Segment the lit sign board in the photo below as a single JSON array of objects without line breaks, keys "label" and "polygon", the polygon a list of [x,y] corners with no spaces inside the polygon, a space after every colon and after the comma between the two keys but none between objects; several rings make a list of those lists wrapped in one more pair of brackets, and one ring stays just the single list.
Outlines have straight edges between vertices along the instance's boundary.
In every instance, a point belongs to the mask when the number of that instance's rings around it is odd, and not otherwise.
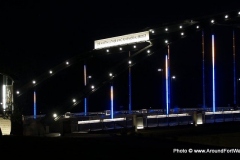
[{"label": "lit sign board", "polygon": [[142,32],[136,33],[120,36],[105,39],[97,40],[94,42],[94,48],[97,49],[107,48],[110,47],[122,45],[133,43],[148,41],[149,39],[149,31],[146,31]]}]

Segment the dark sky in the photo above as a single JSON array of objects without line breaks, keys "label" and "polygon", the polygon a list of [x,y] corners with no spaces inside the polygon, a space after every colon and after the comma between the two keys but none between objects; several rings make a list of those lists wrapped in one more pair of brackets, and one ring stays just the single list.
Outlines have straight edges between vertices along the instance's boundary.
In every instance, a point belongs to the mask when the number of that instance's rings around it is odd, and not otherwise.
[{"label": "dark sky", "polygon": [[[225,3],[201,3],[194,1],[190,3],[174,2],[171,1],[162,3],[151,1],[142,2],[138,1],[111,1],[107,2],[95,1],[67,1],[63,2],[51,0],[47,2],[39,1],[0,1],[0,19],[1,23],[0,38],[0,72],[11,76],[15,79],[14,88],[15,91],[30,83],[33,80],[40,76],[41,81],[36,87],[28,87],[22,95],[16,98],[16,102],[23,110],[24,114],[33,114],[33,90],[36,90],[37,96],[37,110],[38,114],[61,110],[68,111],[83,112],[83,103],[79,103],[73,110],[68,109],[71,104],[72,98],[76,98],[84,89],[83,72],[83,59],[75,58],[90,52],[94,47],[94,40],[102,39],[127,34],[144,31],[149,27],[162,26],[168,23],[207,16],[238,9],[239,3],[235,2]],[[199,32],[175,43],[171,47],[171,64],[172,68],[171,73],[177,77],[172,86],[173,105],[183,108],[193,108],[202,104],[202,76],[201,33]],[[163,68],[166,49],[163,49],[137,63],[132,69],[132,109],[139,109],[148,108],[163,109],[165,104],[164,91],[162,84],[162,78],[156,68]],[[223,27],[216,31],[218,40],[218,75],[220,79],[216,85],[218,94],[217,103],[218,106],[226,106],[233,102],[232,61],[232,29]],[[128,56],[128,52],[119,53],[103,54],[87,59],[87,73],[93,76],[92,82],[99,80],[120,61]],[[114,88],[115,100],[114,104],[115,110],[128,109],[128,72],[126,70],[114,80]],[[106,110],[110,109],[109,94],[109,83],[108,83],[89,96],[89,111],[93,112]],[[211,105],[211,72],[210,37],[211,29],[206,34],[206,88],[206,99],[209,108]],[[50,77],[44,76],[50,69],[55,68],[70,59],[75,61],[74,65],[62,70]]]}]

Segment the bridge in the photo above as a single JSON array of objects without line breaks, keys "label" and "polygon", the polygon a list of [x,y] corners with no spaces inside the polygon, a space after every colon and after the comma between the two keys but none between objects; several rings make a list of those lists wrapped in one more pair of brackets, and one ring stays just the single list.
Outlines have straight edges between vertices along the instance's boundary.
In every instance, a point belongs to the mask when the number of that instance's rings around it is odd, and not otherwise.
[{"label": "bridge", "polygon": [[[87,115],[88,116],[84,115],[84,112],[80,113],[72,113],[68,112],[60,116],[56,116],[52,117],[52,122],[53,120],[56,122],[49,123],[45,123],[46,132],[41,132],[44,134],[51,135],[51,133],[60,133],[56,135],[80,134],[87,133],[105,132],[110,133],[129,134],[143,129],[180,126],[182,125],[189,126],[197,126],[207,124],[221,123],[228,122],[236,122],[240,121],[240,112],[239,108],[233,108],[225,107],[227,108],[220,107],[216,112],[212,112],[212,108],[206,108],[205,110],[201,110],[198,108],[184,108],[176,110],[170,110],[169,114],[165,114],[166,111],[159,109],[151,109],[133,110],[130,114],[128,110],[122,111],[114,111],[114,118],[111,118],[110,112],[109,110],[102,112],[92,112]],[[23,116],[24,126],[24,135],[33,135],[32,130],[27,129],[31,126],[33,130],[33,124],[34,116]],[[38,115],[36,120],[40,121],[45,118],[46,115]],[[35,127],[35,133],[41,133],[40,128]]]},{"label": "bridge", "polygon": [[[220,107],[237,107],[239,98],[238,91],[238,63],[238,56],[236,51],[238,42],[237,36],[239,31],[239,25],[240,11],[231,11],[205,17],[190,19],[183,21],[166,24],[151,28],[146,28],[136,33],[123,35],[123,37],[135,36],[141,34],[147,34],[148,38],[140,41],[126,43],[109,46],[102,46],[68,59],[37,77],[34,77],[32,81],[22,86],[13,87],[14,80],[6,73],[3,74],[3,97],[2,103],[3,109],[3,116],[7,116],[12,113],[17,105],[22,105],[25,100],[24,95],[29,92],[33,93],[32,108],[32,115],[36,118],[40,113],[36,102],[38,90],[49,89],[49,87],[43,88],[43,82],[52,78],[75,64],[81,63],[83,69],[82,72],[83,83],[80,90],[74,91],[75,95],[71,100],[65,101],[60,101],[61,105],[58,105],[58,115],[61,116],[67,112],[76,113],[83,113],[85,117],[90,115],[92,106],[97,104],[90,103],[94,100],[94,93],[105,87],[104,95],[110,95],[107,103],[102,104],[105,108],[105,110],[109,110],[111,119],[116,118],[114,114],[117,109],[114,104],[116,89],[115,84],[123,81],[119,79],[124,75],[127,82],[122,83],[125,87],[121,94],[128,98],[127,106],[124,102],[125,109],[129,115],[134,111],[133,96],[135,97],[134,101],[143,97],[133,90],[133,75],[136,67],[141,68],[141,62],[146,61],[152,58],[157,59],[160,67],[155,69],[161,72],[161,76],[155,74],[151,79],[157,79],[160,84],[161,82],[159,95],[155,101],[158,101],[158,105],[151,108],[154,109],[163,109],[165,115],[169,115],[171,110],[179,104],[180,108],[186,108],[186,106],[182,106],[180,102],[192,99],[201,104],[199,108],[204,109],[209,108],[214,114]],[[198,94],[193,96],[189,91],[188,97],[181,99],[177,104],[176,100],[179,95],[174,93],[173,84],[174,74],[181,70],[179,66],[190,66],[190,61],[197,62],[192,69],[197,71],[197,75],[193,75],[195,81],[188,86],[196,88]],[[225,56],[227,60],[232,62],[231,66],[223,65],[222,67],[231,68],[226,74],[227,80],[218,83],[216,73],[223,70],[216,70],[217,67],[221,68],[221,64],[216,64],[218,59],[218,53],[222,52],[216,48],[220,45],[228,45],[227,47],[232,49],[232,53],[222,53],[219,56]],[[189,60],[189,64],[181,64],[176,65],[180,54],[174,55],[175,50],[171,47],[175,45],[182,47],[187,48],[191,45],[195,46],[196,50],[191,50],[199,54],[198,56],[184,57]],[[103,66],[103,73],[87,74],[92,72],[91,63],[99,63],[102,57],[103,64],[99,66]],[[218,39],[220,35],[224,37],[228,40],[226,44],[222,44]],[[7,102],[7,91],[14,93]],[[152,106],[139,106],[137,108],[148,109]],[[231,93],[227,92],[225,87],[232,87]],[[155,96],[147,93],[148,100]],[[108,62],[112,60],[112,64],[106,65],[103,61]],[[179,94],[183,94],[184,89],[180,88]],[[218,94],[216,90],[223,92],[223,95]],[[121,108],[120,102],[117,107]],[[59,98],[61,93],[53,93],[59,95]],[[220,44],[215,45],[216,41]],[[223,76],[218,77],[218,79],[222,78]],[[116,39],[120,37],[112,37]],[[121,53],[117,55],[113,53]],[[186,72],[186,74],[194,72]],[[46,92],[54,92],[49,90]],[[231,106],[227,105],[231,102]],[[192,60],[197,58],[197,61]],[[224,86],[223,84],[229,82]]]}]

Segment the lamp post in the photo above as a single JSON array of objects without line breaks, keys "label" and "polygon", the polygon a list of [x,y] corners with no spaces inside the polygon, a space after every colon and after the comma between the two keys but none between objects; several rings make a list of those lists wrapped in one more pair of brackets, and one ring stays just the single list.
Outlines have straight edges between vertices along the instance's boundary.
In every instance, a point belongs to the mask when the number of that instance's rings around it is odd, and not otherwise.
[{"label": "lamp post", "polygon": [[[84,99],[84,114],[86,117],[88,110],[88,105],[89,107],[88,103],[88,99],[86,96]],[[87,76],[86,78],[85,87],[87,85],[92,77],[91,75]]]},{"label": "lamp post", "polygon": [[174,106],[173,98],[173,94],[172,89],[173,91],[172,87],[173,85],[172,84],[172,80],[175,80],[176,78],[177,77],[173,75],[171,78],[171,104],[172,104],[171,108],[175,107]]},{"label": "lamp post", "polygon": [[112,80],[114,76],[113,75],[112,73],[109,73],[110,79],[111,77],[110,86],[110,98],[111,112],[111,119],[113,119],[113,84]]},{"label": "lamp post", "polygon": [[238,84],[240,80],[240,78],[238,78],[237,81],[237,104],[236,102],[238,108],[239,100],[239,88]]},{"label": "lamp post", "polygon": [[163,83],[164,85],[163,80],[163,69],[162,68],[158,68],[158,72],[161,72],[161,87],[162,93],[161,91],[162,99],[162,107],[164,103],[164,95],[163,97],[164,93],[164,87]]},{"label": "lamp post", "polygon": [[[128,76],[129,80],[129,115],[131,113],[132,109],[132,101],[131,96],[132,92],[131,88],[132,90],[131,81],[131,64],[132,64],[131,60],[128,61],[129,67],[129,78]],[[129,51],[129,55],[130,57],[130,53]]]}]

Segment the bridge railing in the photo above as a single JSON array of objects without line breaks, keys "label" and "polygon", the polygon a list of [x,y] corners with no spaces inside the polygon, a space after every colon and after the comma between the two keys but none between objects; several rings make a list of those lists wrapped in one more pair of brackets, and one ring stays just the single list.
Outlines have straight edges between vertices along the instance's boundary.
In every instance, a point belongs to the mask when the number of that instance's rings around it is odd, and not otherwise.
[{"label": "bridge railing", "polygon": [[123,129],[135,127],[136,123],[134,125],[134,115],[136,115],[139,120],[141,121],[143,128],[160,127],[168,126],[187,125],[199,125],[209,123],[229,122],[232,121],[240,121],[240,110],[232,110],[228,111],[206,112],[199,112],[179,113],[175,113],[167,115],[163,114],[156,114],[152,113],[150,114],[146,113],[140,114],[135,114],[129,115],[130,114],[123,115],[119,115],[115,117],[112,119],[111,118],[106,116],[100,117],[92,117],[88,119],[90,120],[83,120],[79,119],[72,129],[73,132],[90,131],[104,130],[119,129]]},{"label": "bridge railing", "polygon": [[[214,123],[234,121],[240,121],[240,110],[235,110],[232,108],[226,107],[224,108],[220,108],[214,112],[210,109],[202,110],[198,108],[190,109],[170,110],[170,114],[166,115],[163,110],[150,110],[152,109],[144,110],[146,109],[140,110],[135,110],[130,113],[127,111],[120,111],[114,112],[114,118],[111,118],[108,112],[92,112],[86,116],[82,113],[72,113],[67,116],[63,115],[58,119],[64,121],[69,121],[70,128],[71,132],[83,132],[103,130],[122,129],[130,129],[135,128],[139,129],[143,128],[160,127],[170,126],[187,125],[199,125],[207,123]],[[32,119],[34,119],[34,116],[25,116],[23,119],[26,123]],[[36,119],[42,119],[46,115],[38,115]],[[51,128],[48,129],[51,131]]]}]

